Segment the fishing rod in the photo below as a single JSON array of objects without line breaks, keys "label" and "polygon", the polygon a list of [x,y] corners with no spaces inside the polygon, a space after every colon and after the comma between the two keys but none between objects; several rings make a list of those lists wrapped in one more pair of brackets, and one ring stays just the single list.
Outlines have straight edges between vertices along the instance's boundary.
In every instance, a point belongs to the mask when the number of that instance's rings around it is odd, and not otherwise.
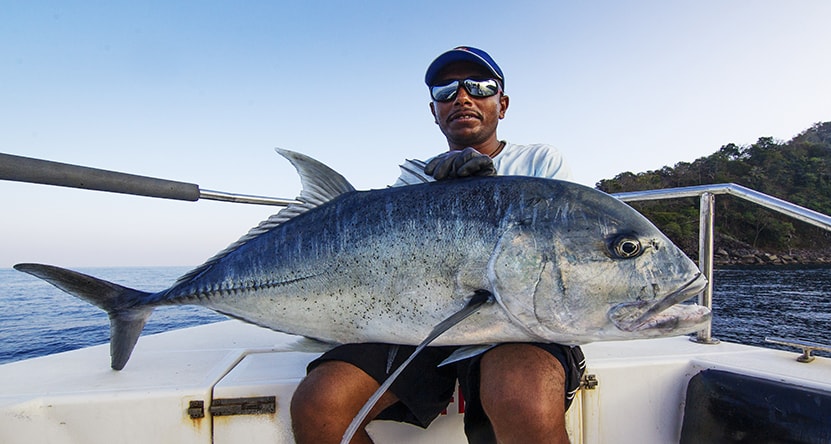
[{"label": "fishing rod", "polygon": [[231,193],[202,189],[195,184],[136,175],[75,165],[0,153],[0,180],[5,180],[92,190],[187,201],[196,201],[200,199],[239,203],[278,206],[286,206],[300,202],[293,199],[289,199]]}]

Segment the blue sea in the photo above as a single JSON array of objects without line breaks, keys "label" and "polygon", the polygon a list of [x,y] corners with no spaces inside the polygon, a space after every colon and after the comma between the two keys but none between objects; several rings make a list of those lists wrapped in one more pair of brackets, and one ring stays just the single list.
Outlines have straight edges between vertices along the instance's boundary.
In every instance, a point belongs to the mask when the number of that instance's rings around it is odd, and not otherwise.
[{"label": "blue sea", "polygon": [[[775,348],[781,347],[763,343],[766,335],[831,344],[831,268],[753,268],[749,269],[720,269],[715,271],[713,305],[714,309],[713,336],[722,340]],[[43,281],[12,269],[0,269],[0,364],[106,343],[109,339],[109,323],[107,315],[100,309],[66,294]],[[140,268],[83,268],[79,271],[129,287],[147,291],[157,291],[168,287],[180,276],[188,271],[189,267],[144,267]],[[158,307],[143,332],[149,334],[220,321],[227,317],[201,307],[182,306],[178,307]]]},{"label": "blue sea", "polygon": [[[65,293],[42,280],[12,269],[0,269],[0,364],[96,345],[109,342],[109,320],[107,314],[99,308]],[[157,291],[167,288],[180,276],[189,271],[191,267],[144,267],[140,268],[79,268],[75,270],[128,287],[148,291]],[[164,306],[156,309],[145,327],[143,335],[226,320],[225,316],[199,306]]]}]

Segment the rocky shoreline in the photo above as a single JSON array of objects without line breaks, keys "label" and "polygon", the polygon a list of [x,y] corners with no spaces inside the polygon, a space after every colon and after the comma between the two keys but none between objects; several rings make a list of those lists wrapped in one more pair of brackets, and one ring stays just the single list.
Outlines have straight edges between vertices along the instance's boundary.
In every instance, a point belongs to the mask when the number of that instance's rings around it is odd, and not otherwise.
[{"label": "rocky shoreline", "polygon": [[822,251],[809,250],[793,251],[785,253],[778,253],[766,252],[758,250],[748,249],[729,250],[724,248],[717,248],[714,254],[714,266],[778,266],[793,265],[816,266],[831,266],[831,251],[820,250]]}]

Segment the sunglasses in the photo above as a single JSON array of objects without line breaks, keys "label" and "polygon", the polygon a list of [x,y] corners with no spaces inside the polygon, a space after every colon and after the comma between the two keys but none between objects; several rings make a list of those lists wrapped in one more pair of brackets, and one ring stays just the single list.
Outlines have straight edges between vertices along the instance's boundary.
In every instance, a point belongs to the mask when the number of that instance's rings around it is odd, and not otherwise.
[{"label": "sunglasses", "polygon": [[456,96],[459,88],[463,86],[469,95],[479,98],[483,98],[492,96],[496,94],[500,91],[500,87],[499,82],[495,79],[486,79],[482,80],[469,78],[462,80],[453,80],[446,84],[442,85],[431,86],[430,90],[432,98],[438,102],[445,102],[453,100]]}]

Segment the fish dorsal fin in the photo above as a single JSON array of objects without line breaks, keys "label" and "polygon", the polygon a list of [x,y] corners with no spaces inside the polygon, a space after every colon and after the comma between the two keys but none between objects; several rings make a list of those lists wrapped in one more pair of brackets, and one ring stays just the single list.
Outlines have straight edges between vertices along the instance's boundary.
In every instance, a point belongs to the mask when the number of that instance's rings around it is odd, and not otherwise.
[{"label": "fish dorsal fin", "polygon": [[200,275],[221,259],[244,244],[283,223],[293,218],[327,202],[345,193],[356,191],[354,187],[341,175],[326,165],[306,155],[288,150],[277,148],[277,152],[291,162],[300,176],[302,189],[300,194],[296,199],[299,203],[291,204],[250,230],[242,237],[209,259],[203,264],[178,279],[172,288],[181,283],[186,282]]},{"label": "fish dorsal fin", "polygon": [[325,203],[345,193],[355,191],[354,187],[341,175],[326,165],[306,155],[285,149],[275,148],[277,152],[291,162],[296,169],[300,177],[302,190],[300,194],[296,199],[301,203],[297,204],[291,204],[270,218],[262,224],[267,224],[269,229]]},{"label": "fish dorsal fin", "polygon": [[277,148],[277,152],[291,162],[296,168],[301,180],[302,190],[298,200],[305,203],[317,206],[327,202],[344,193],[355,191],[354,187],[341,175],[324,164],[306,155],[288,150]]}]

